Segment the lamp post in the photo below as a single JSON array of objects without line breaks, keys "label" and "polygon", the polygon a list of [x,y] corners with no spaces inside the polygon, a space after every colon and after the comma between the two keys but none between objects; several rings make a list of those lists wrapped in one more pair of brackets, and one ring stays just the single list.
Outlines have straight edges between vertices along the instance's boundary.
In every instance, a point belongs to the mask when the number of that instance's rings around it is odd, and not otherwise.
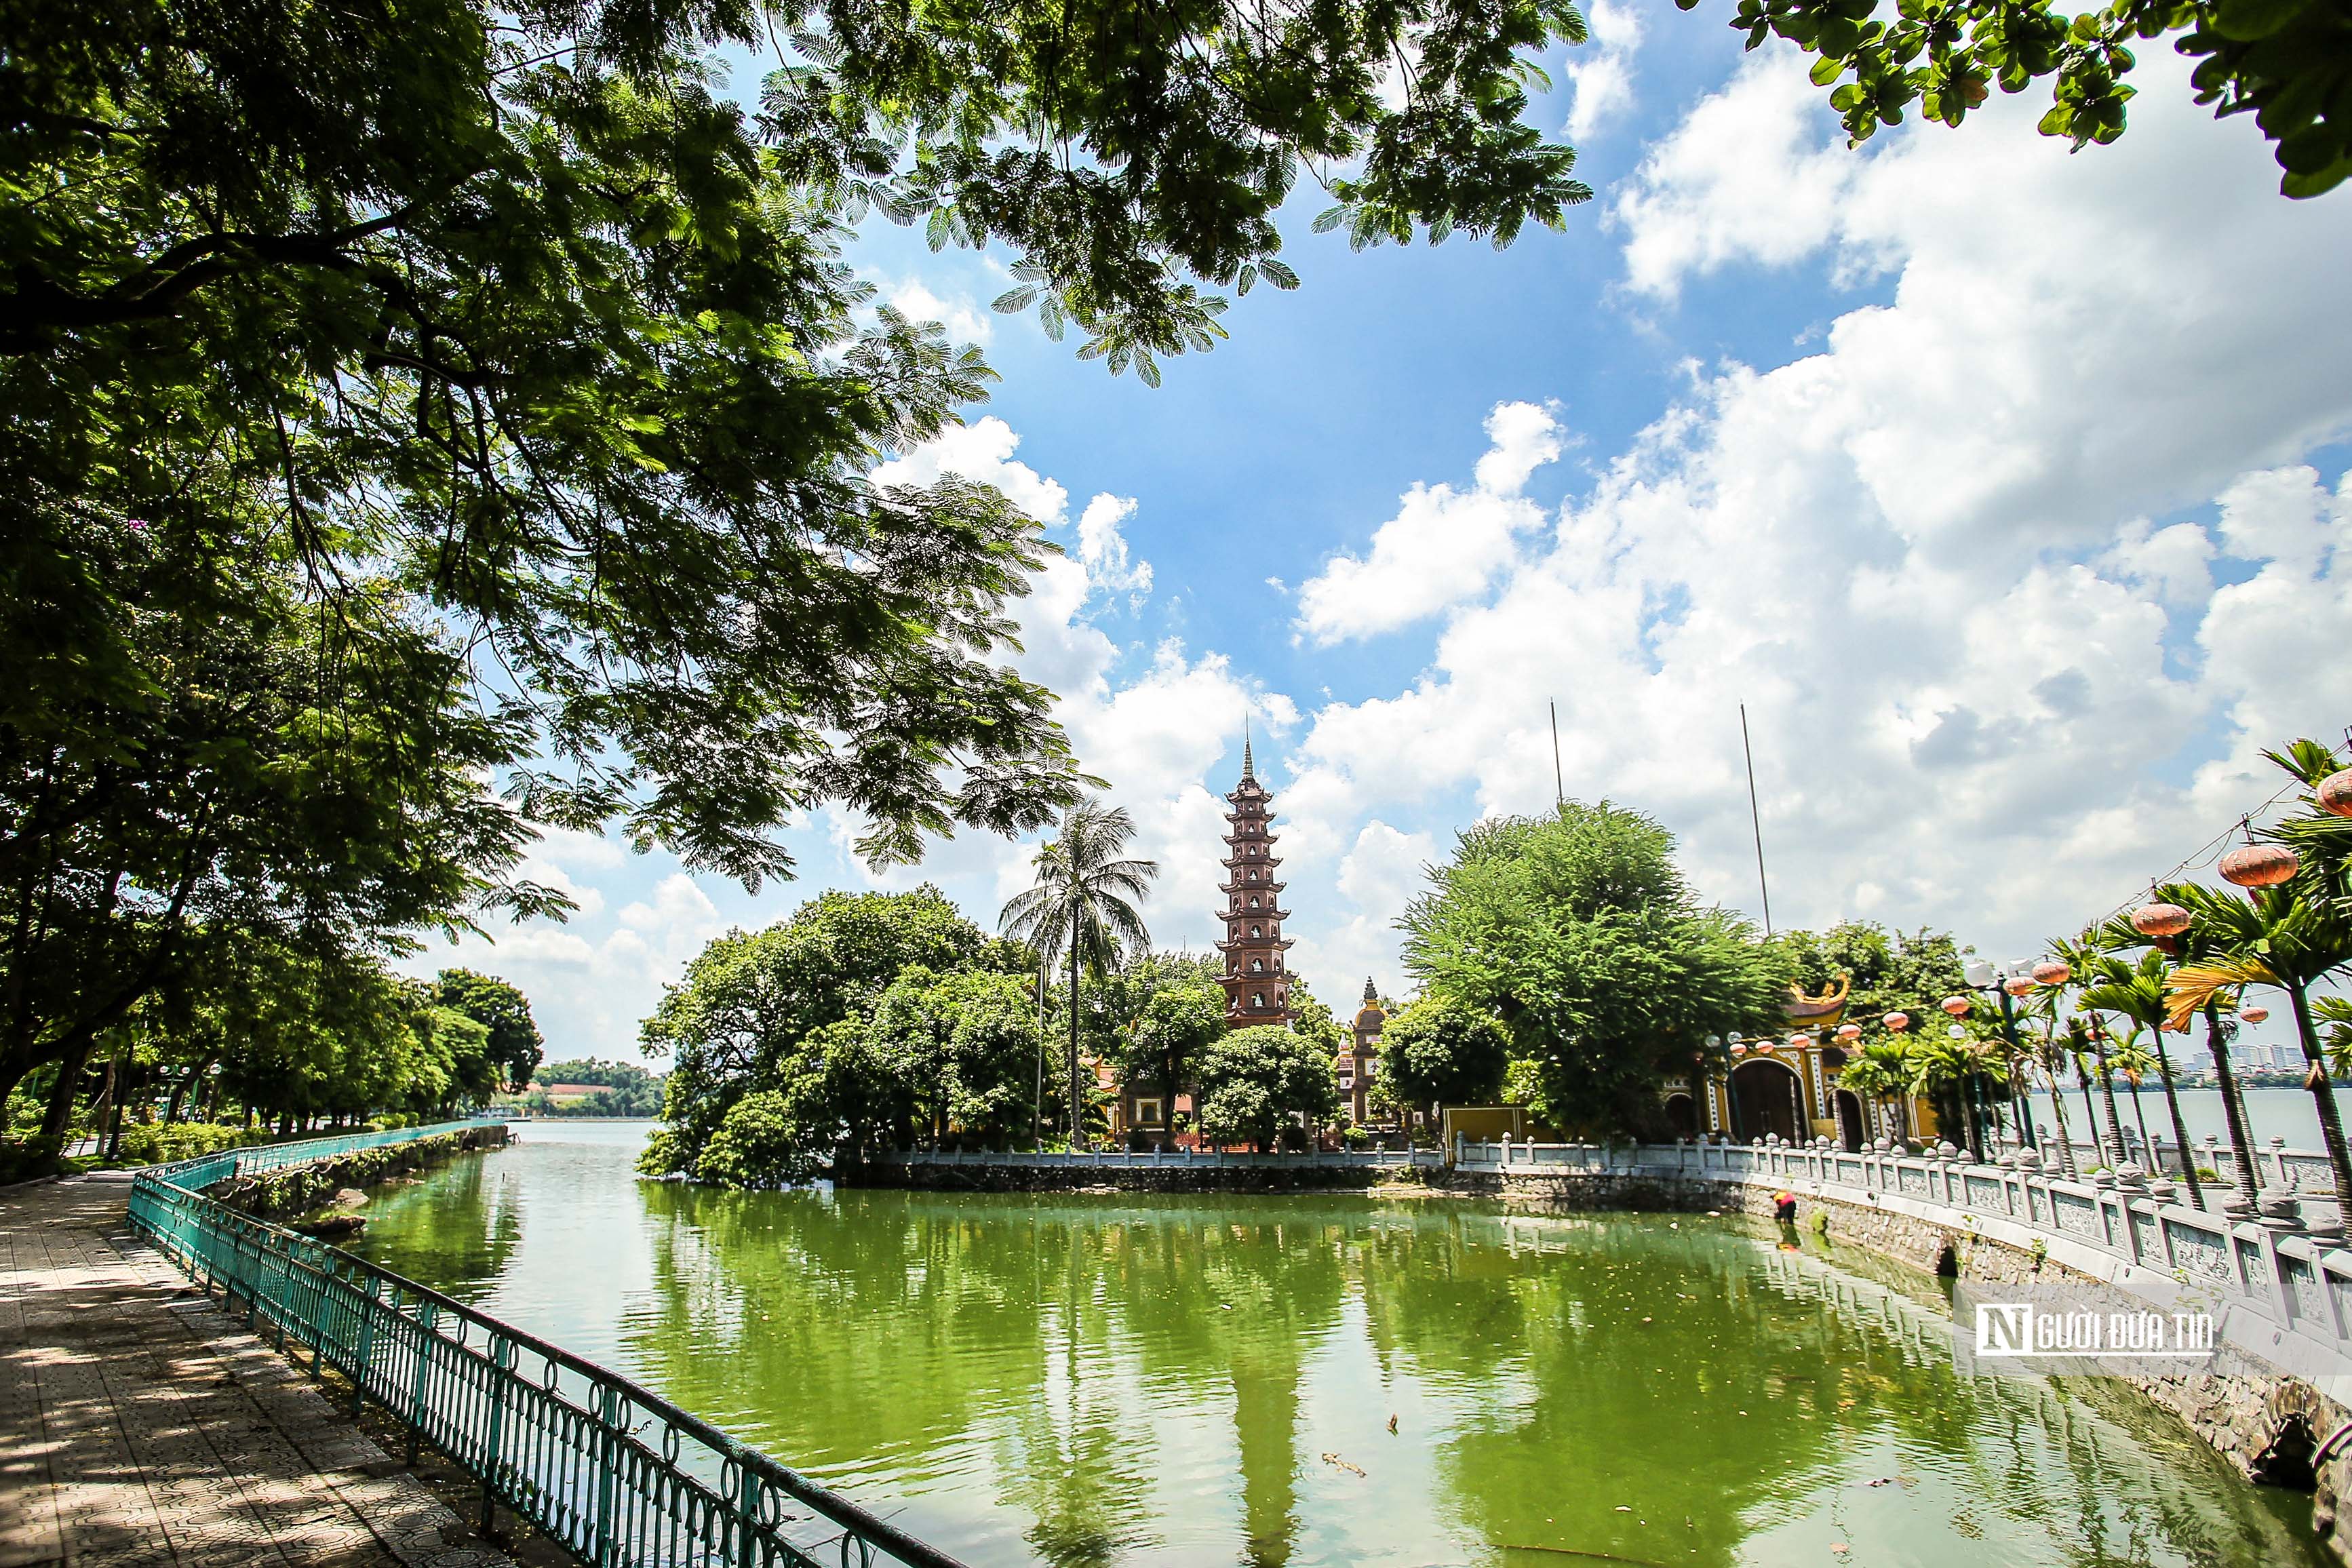
[{"label": "lamp post", "polygon": [[1739,1128],[1738,1103],[1734,1074],[1739,1058],[1745,1055],[1748,1047],[1738,1034],[1734,1032],[1725,1037],[1709,1036],[1707,1044],[1711,1051],[1720,1045],[1726,1051],[1725,1088],[1726,1092],[1727,1131],[1734,1142],[1738,1140]]},{"label": "lamp post", "polygon": [[[2012,1062],[2025,1055],[2018,1032],[2012,999],[2029,994],[2037,983],[2033,973],[2037,966],[2029,959],[1999,967],[1981,960],[1969,963],[1962,973],[1967,990],[1993,996],[1998,1005],[2001,1036],[2011,1048]],[[2013,1071],[2009,1089],[2011,1110],[2017,1118],[2024,1144],[2039,1149],[2030,1109],[2030,1099],[2020,1100]]]}]

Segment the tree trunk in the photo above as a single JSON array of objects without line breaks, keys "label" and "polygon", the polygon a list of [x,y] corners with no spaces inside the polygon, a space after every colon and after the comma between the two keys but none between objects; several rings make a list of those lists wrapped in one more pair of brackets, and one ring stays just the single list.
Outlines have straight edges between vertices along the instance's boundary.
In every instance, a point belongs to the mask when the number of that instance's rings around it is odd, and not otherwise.
[{"label": "tree trunk", "polygon": [[1080,925],[1077,909],[1074,904],[1072,911],[1069,966],[1070,975],[1070,1021],[1067,1061],[1070,1093],[1070,1150],[1075,1152],[1083,1147],[1083,1114],[1079,1076],[1079,990],[1080,970],[1078,944]]},{"label": "tree trunk", "polygon": [[2202,1211],[2206,1206],[2196,1168],[2194,1151],[2189,1140],[2173,1076],[2162,1038],[2162,1026],[2160,1020],[2157,1026],[2156,1047],[2161,1079],[2175,1137],[2181,1152],[2184,1179],[2189,1191],[2193,1205]]},{"label": "tree trunk", "polygon": [[86,1068],[89,1052],[94,1041],[85,1038],[77,1047],[71,1048],[58,1064],[58,1071],[40,1128],[41,1134],[47,1137],[63,1138],[70,1127],[73,1104],[78,1096],[80,1079]]},{"label": "tree trunk", "polygon": [[2299,984],[2288,987],[2300,1039],[2307,1063],[2306,1084],[2314,1098],[2325,1144],[2335,1179],[2339,1227],[2352,1224],[2352,1152],[2347,1152],[2344,1131],[2311,1016],[2305,987]]},{"label": "tree trunk", "polygon": [[2128,1153],[2112,1082],[2112,1073],[2105,1050],[2103,1033],[2094,1032],[2092,1038],[2099,1082],[2109,1130],[2117,1157],[2116,1167],[2128,1162]]},{"label": "tree trunk", "polygon": [[2209,1003],[2204,1012],[2209,1026],[2209,1046],[2212,1052],[2236,1176],[2237,1205],[2252,1213],[2260,1183],[2248,1129],[2224,1037],[2218,1005]]},{"label": "tree trunk", "polygon": [[2059,1140],[2058,1173],[2070,1179],[2077,1175],[2071,1142],[2071,1131],[2063,1107],[2062,1086],[2045,1058],[2045,1078],[2049,1084],[2052,1096],[2056,1134]]},{"label": "tree trunk", "polygon": [[2105,1163],[2105,1146],[2098,1129],[2095,1102],[2093,1096],[2090,1075],[2079,1054],[2074,1051],[2071,1045],[2067,1049],[2076,1069],[2079,1088],[2085,1103],[2086,1130],[2091,1135],[2100,1163]]},{"label": "tree trunk", "polygon": [[2130,1093],[2138,1130],[2142,1136],[2141,1152],[2143,1161],[2152,1175],[2161,1175],[2161,1171],[2153,1165],[2154,1149],[2147,1131],[2140,1085],[2136,1079],[2130,1081]]}]

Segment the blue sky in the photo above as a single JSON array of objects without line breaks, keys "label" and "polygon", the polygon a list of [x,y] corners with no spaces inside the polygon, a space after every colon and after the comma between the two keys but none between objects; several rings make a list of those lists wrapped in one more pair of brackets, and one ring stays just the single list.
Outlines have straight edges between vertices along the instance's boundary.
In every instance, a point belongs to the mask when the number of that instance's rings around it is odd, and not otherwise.
[{"label": "blue sky", "polygon": [[[1325,198],[1309,184],[1284,216],[1300,291],[1258,290],[1227,312],[1230,342],[1167,363],[1160,390],[1076,361],[1026,318],[992,316],[1009,256],[929,249],[877,218],[852,257],[889,299],[981,343],[1003,381],[961,432],[884,472],[918,480],[949,469],[1000,484],[1069,550],[1024,605],[1024,668],[1065,696],[1064,720],[1165,869],[1148,918],[1166,946],[1207,942],[1221,810],[1248,708],[1286,826],[1297,967],[1327,999],[1406,989],[1391,923],[1454,831],[1488,812],[1540,808],[1552,790],[1546,702],[1558,700],[1569,792],[1647,809],[1682,836],[1687,869],[1706,897],[1758,914],[1738,712],[1749,707],[1778,923],[1934,923],[2004,959],[2110,910],[2273,791],[2259,748],[2352,721],[2352,679],[2327,657],[2352,625],[2334,552],[2352,516],[2339,488],[2352,454],[2352,321],[2337,283],[2352,243],[2352,196],[2286,204],[2253,127],[2196,111],[2176,62],[2152,54],[2124,142],[2076,156],[2033,134],[2029,102],[1996,103],[1960,132],[1907,127],[1851,152],[1789,55],[1742,52],[1721,0],[1685,16],[1661,2],[1595,8],[1594,44],[1546,61],[1557,84],[1531,118],[1578,144],[1596,200],[1502,253],[1473,241],[1360,253],[1307,227]],[[940,884],[983,924],[1019,882],[1031,846],[959,838],[916,870],[873,878],[845,850],[856,826],[823,813],[792,833],[803,880],[758,895],[578,835],[550,837],[532,869],[580,890],[581,914],[421,955],[503,972],[530,993],[554,1056],[633,1053],[636,1022],[710,934],[779,919],[822,888]]]}]

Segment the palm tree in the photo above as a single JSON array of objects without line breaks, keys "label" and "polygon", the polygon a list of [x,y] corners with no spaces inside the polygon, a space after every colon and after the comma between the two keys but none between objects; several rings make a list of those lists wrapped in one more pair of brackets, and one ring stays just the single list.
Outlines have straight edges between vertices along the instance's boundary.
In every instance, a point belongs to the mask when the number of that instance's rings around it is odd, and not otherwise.
[{"label": "palm tree", "polygon": [[[2137,1026],[2127,1042],[2136,1060],[2145,1058],[2155,1067],[2166,1097],[2176,1142],[2182,1152],[2187,1183],[2195,1207],[2205,1208],[2193,1155],[2162,1036],[2172,1010],[2166,991],[2170,967],[2164,953],[2152,950],[2143,953],[2136,964],[2128,964],[2110,952],[2096,956],[2080,997],[2083,1005],[2122,1016]],[[2113,948],[2137,945],[2147,941],[2132,931],[2127,921],[2118,921],[2099,933]],[[2132,1083],[2137,1115],[2140,1068],[2123,1068]],[[2153,1041],[2153,1052],[2137,1041],[2138,1030],[2147,1030]]]},{"label": "palm tree", "polygon": [[2107,1019],[2095,1011],[2084,1017],[2092,1062],[2098,1069],[2098,1098],[2107,1109],[2107,1129],[2115,1137],[2115,1163],[2119,1169],[2131,1163],[2131,1145],[2124,1142],[2124,1118],[2115,1105],[2115,1058],[2107,1055]]},{"label": "palm tree", "polygon": [[[2158,1068],[2157,1058],[2142,1042],[2147,1031],[2135,1022],[2128,1032],[2115,1040],[2110,1057],[2116,1071],[2123,1076],[2128,1087],[2144,1154],[2152,1160],[2154,1152],[2147,1126],[2140,1091],[2144,1077]],[[2151,1167],[2154,1174],[2162,1175],[2161,1170]]]},{"label": "palm tree", "polygon": [[2215,956],[2176,967],[2168,990],[2175,1026],[2185,1027],[2189,1017],[2252,984],[2284,990],[2288,997],[2307,1066],[2305,1087],[2312,1093],[2334,1178],[2340,1221],[2352,1225],[2352,1150],[2348,1150],[2314,1019],[2309,988],[2328,973],[2352,963],[2352,921],[2338,903],[2298,878],[2278,886],[2249,889],[2242,899],[2189,883],[2166,889],[2167,894],[2191,912],[2191,927]]},{"label": "palm tree", "polygon": [[1839,1073],[1838,1083],[1868,1103],[1879,1104],[1900,1094],[1908,1079],[1901,1045],[1894,1040],[1872,1040],[1860,1046]]},{"label": "palm tree", "polygon": [[1066,1063],[1070,1093],[1071,1148],[1083,1144],[1086,1096],[1079,1068],[1079,1002],[1082,967],[1098,973],[1116,963],[1125,949],[1148,949],[1150,936],[1133,903],[1146,899],[1159,868],[1154,861],[1123,858],[1122,853],[1136,829],[1128,812],[1089,797],[1066,808],[1055,837],[1043,845],[1033,862],[1037,875],[1034,885],[1007,902],[1000,912],[1000,930],[1007,938],[1028,944],[1039,953],[1042,966],[1066,960],[1070,989],[1070,1031]]},{"label": "palm tree", "polygon": [[[2063,984],[2041,987],[2020,1003],[2021,1015],[2042,1021],[2042,1038],[2039,1046],[2030,1049],[2028,1060],[2041,1070],[2050,1091],[2058,1142],[2058,1172],[2071,1178],[2077,1173],[2058,1069],[2066,1054],[2058,1043],[2059,1016],[2064,988]],[[2030,1093],[2023,1098],[2030,1115]],[[2096,1142],[2095,1121],[2091,1126]]]},{"label": "palm tree", "polygon": [[1957,1039],[1925,1037],[1912,1043],[1906,1052],[1909,1091],[1935,1099],[1945,1094],[1960,1108],[1963,1135],[1972,1153],[1981,1160],[1984,1147],[1980,1119],[1972,1090],[1980,1080],[2004,1086],[2010,1072],[2005,1056],[1995,1043],[1970,1038]]}]

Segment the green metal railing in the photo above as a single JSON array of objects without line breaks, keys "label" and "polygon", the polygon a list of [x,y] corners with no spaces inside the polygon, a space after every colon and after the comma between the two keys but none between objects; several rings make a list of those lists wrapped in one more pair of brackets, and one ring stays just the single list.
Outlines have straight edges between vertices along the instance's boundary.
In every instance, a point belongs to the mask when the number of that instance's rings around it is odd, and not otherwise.
[{"label": "green metal railing", "polygon": [[205,1289],[289,1351],[307,1347],[314,1376],[331,1366],[351,1381],[353,1414],[372,1400],[406,1426],[410,1462],[428,1444],[480,1481],[483,1524],[501,1502],[595,1568],[818,1568],[829,1560],[855,1568],[893,1560],[914,1568],[961,1568],[950,1557],[623,1377],[362,1258],[237,1212],[202,1190],[229,1178],[374,1147],[499,1123],[486,1119],[229,1151],[139,1173],[131,1197],[131,1221]]}]

